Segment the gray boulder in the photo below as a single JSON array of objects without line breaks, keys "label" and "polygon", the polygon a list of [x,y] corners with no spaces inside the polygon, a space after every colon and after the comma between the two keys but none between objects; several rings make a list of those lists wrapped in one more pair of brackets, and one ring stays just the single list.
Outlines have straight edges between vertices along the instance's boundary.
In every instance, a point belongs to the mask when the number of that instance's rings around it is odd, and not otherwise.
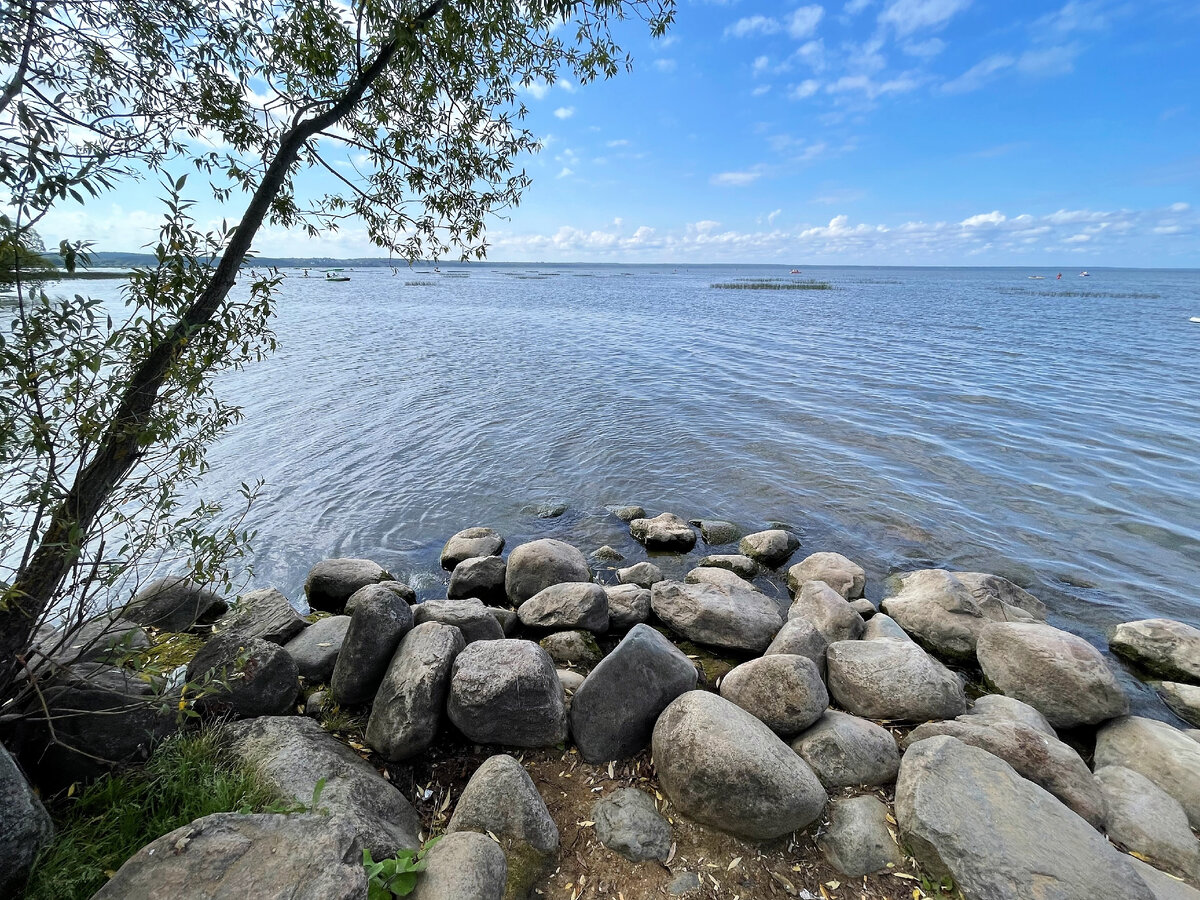
[{"label": "gray boulder", "polygon": [[118,665],[122,658],[149,647],[149,639],[144,629],[132,622],[117,616],[105,615],[88,621],[66,633],[52,628],[40,630],[34,644],[39,654],[43,654],[60,667],[85,662],[111,662]]},{"label": "gray boulder", "polygon": [[748,580],[752,579],[758,575],[760,570],[759,564],[749,557],[741,554],[717,554],[703,557],[698,563],[699,567],[719,568],[730,571],[742,578]]},{"label": "gray boulder", "polygon": [[413,627],[413,612],[402,595],[383,584],[372,584],[359,589],[345,604],[351,619],[337,657],[330,683],[331,694],[340,705],[352,705],[366,702],[373,697],[402,638]]},{"label": "gray boulder", "polygon": [[1168,707],[1183,720],[1191,725],[1200,726],[1200,686],[1166,681],[1157,683],[1156,688],[1158,693]]},{"label": "gray boulder", "polygon": [[398,850],[420,847],[421,820],[407,799],[371,765],[309,718],[298,716],[278,716],[246,720],[228,725],[226,731],[232,758],[257,769],[265,782],[285,798],[298,803],[311,804],[318,780],[325,780],[317,807],[328,812],[327,822],[347,822],[358,837],[359,845],[368,847],[376,859],[387,858]]},{"label": "gray boulder", "polygon": [[889,731],[868,720],[833,710],[827,710],[817,722],[790,742],[792,749],[806,761],[826,788],[885,785],[894,782],[900,763],[900,753],[895,739]]},{"label": "gray boulder", "polygon": [[811,623],[818,629],[829,644],[841,641],[857,640],[863,633],[865,624],[862,618],[841,595],[821,580],[804,583],[788,611],[787,619],[801,618]]},{"label": "gray boulder", "polygon": [[413,621],[416,625],[435,622],[458,628],[467,644],[483,640],[498,640],[504,637],[504,629],[490,608],[477,598],[431,599],[412,607]]},{"label": "gray boulder", "polygon": [[299,675],[311,683],[326,684],[332,676],[337,657],[350,624],[351,616],[341,615],[318,620],[286,644],[284,648],[297,664]]},{"label": "gray boulder", "polygon": [[244,718],[292,713],[300,688],[298,667],[288,652],[278,645],[256,637],[246,637],[234,631],[213,636],[187,666],[187,681],[194,684],[208,682],[194,705],[196,710],[206,716]]},{"label": "gray boulder", "polygon": [[488,836],[470,831],[462,831],[444,835],[425,855],[426,870],[419,876],[410,900],[502,900],[507,882],[507,866],[504,853],[500,846]]},{"label": "gray boulder", "polygon": [[658,582],[652,589],[652,609],[658,617],[676,632],[691,640],[705,644],[760,653],[767,648],[784,622],[776,602],[735,576],[716,569],[706,569],[701,571],[728,575],[740,584],[690,584],[671,581]]},{"label": "gray boulder", "polygon": [[788,587],[794,594],[808,581],[823,581],[845,599],[850,600],[862,597],[865,587],[865,572],[862,567],[841,554],[832,552],[819,552],[810,555],[799,563],[789,568],[787,578]]},{"label": "gray boulder", "polygon": [[1100,653],[1083,639],[1045,624],[1031,623],[991,623],[980,632],[976,653],[985,677],[1000,692],[1023,701],[1039,710],[1055,728],[1069,728],[1101,722],[1128,713],[1129,701]]},{"label": "gray boulder", "polygon": [[624,554],[615,548],[609,545],[603,545],[595,550],[591,555],[593,559],[605,562],[615,562],[625,559]]},{"label": "gray boulder", "polygon": [[1200,829],[1200,744],[1169,724],[1131,715],[1109,722],[1098,731],[1094,759],[1095,768],[1114,765],[1123,766],[1143,775],[1181,804],[1193,828]]},{"label": "gray boulder", "polygon": [[1101,897],[1128,900],[1152,900],[1152,895],[1124,857],[1088,824],[1042,788],[1020,777],[1007,763],[989,753],[944,735],[913,743],[903,757],[896,786],[895,812],[902,838],[923,868],[936,878],[950,876],[959,890],[973,900],[1094,900]]},{"label": "gray boulder", "polygon": [[1000,694],[988,694],[975,699],[971,708],[967,714],[972,722],[989,725],[1005,722],[1023,724],[1053,738],[1057,738],[1057,734],[1044,716],[1033,707],[1016,699]]},{"label": "gray boulder", "polygon": [[440,560],[443,568],[452,571],[465,560],[473,558],[499,556],[504,546],[504,538],[494,529],[487,527],[471,527],[456,533],[447,541],[442,550]]},{"label": "gray boulder", "polygon": [[725,675],[721,682],[720,695],[750,713],[784,738],[796,735],[817,721],[829,705],[829,695],[815,663],[802,655],[775,654],[754,659],[736,666]]},{"label": "gray boulder", "polygon": [[1143,775],[1121,766],[1104,766],[1097,769],[1095,779],[1102,793],[1107,815],[1106,829],[1109,837],[1127,850],[1141,854],[1154,866],[1190,881],[1200,881],[1200,843],[1190,828],[1186,813],[1178,802]]},{"label": "gray boulder", "polygon": [[639,518],[643,518],[647,515],[644,507],[635,505],[628,505],[619,507],[612,509],[613,514],[622,521],[627,523]]},{"label": "gray boulder", "polygon": [[603,587],[597,584],[576,582],[552,585],[540,591],[522,603],[518,609],[519,619],[526,627],[556,629],[582,629],[598,633],[606,631],[609,626],[609,615],[607,595]]},{"label": "gray boulder", "polygon": [[663,635],[645,624],[637,624],[595,668],[575,692],[571,707],[571,733],[583,759],[596,763],[633,756],[650,742],[655,723],[661,713],[676,697],[695,688],[698,674],[691,661]]},{"label": "gray boulder", "polygon": [[499,556],[484,556],[464,559],[454,567],[447,590],[447,597],[451,599],[474,597],[490,604],[507,604],[505,585],[507,562]]},{"label": "gray boulder", "polygon": [[373,561],[353,558],[338,558],[319,561],[308,573],[304,588],[308,602],[313,609],[337,613],[341,613],[350,597],[362,587],[392,579],[390,573]]},{"label": "gray boulder", "polygon": [[461,632],[456,627],[435,622],[428,622],[416,626],[403,637],[375,696],[365,735],[365,742],[389,761],[399,762],[423,752],[433,743],[441,723],[453,661],[466,645]]},{"label": "gray boulder", "polygon": [[567,729],[563,692],[551,657],[535,643],[523,640],[503,639],[470,644],[458,655],[453,665],[447,712],[454,725],[469,739],[478,743],[528,747],[550,746],[565,741]]},{"label": "gray boulder", "polygon": [[218,623],[218,629],[226,631],[234,631],[247,636],[258,637],[275,644],[286,644],[307,627],[309,623],[300,616],[285,596],[275,588],[264,588],[242,594],[234,606]]},{"label": "gray boulder", "polygon": [[778,654],[794,654],[806,657],[814,663],[823,678],[826,670],[826,651],[828,644],[824,637],[813,624],[802,618],[793,618],[785,623],[764,652],[764,656]]},{"label": "gray boulder", "polygon": [[721,829],[743,839],[768,840],[808,826],[820,816],[827,800],[826,792],[807,764],[760,721],[722,697],[703,691],[690,691],[677,698],[661,715],[652,734],[653,759],[662,788],[679,812],[702,824]]},{"label": "gray boulder", "polygon": [[1133,866],[1135,870],[1152,893],[1155,900],[1200,900],[1200,891],[1148,864],[1132,856],[1126,856],[1127,861]]},{"label": "gray boulder", "polygon": [[510,554],[506,570],[505,587],[508,598],[513,605],[518,607],[528,599],[547,587],[564,582],[591,582],[591,574],[582,553],[572,546],[560,541],[549,539],[543,539],[519,545]]},{"label": "gray boulder", "polygon": [[841,641],[830,645],[826,652],[828,685],[831,696],[845,710],[865,718],[906,722],[919,722],[953,717],[966,712],[967,704],[962,684],[953,673],[915,644],[895,641]]},{"label": "gray boulder", "polygon": [[786,562],[800,545],[799,539],[791,532],[781,529],[771,529],[746,535],[738,544],[740,553],[769,568],[776,568]]},{"label": "gray boulder", "polygon": [[185,632],[199,625],[212,624],[228,609],[226,602],[209,589],[196,584],[184,576],[170,576],[156,580],[138,592],[120,613],[121,617],[138,625],[170,632]]},{"label": "gray boulder", "polygon": [[635,585],[617,585],[604,588],[608,600],[609,618],[609,628],[617,630],[624,630],[646,621],[650,615],[651,605],[651,592]]},{"label": "gray boulder", "polygon": [[1038,621],[1046,621],[1047,609],[1044,603],[1032,594],[1010,581],[1000,576],[985,573],[959,572],[954,575],[970,591],[984,613],[997,620],[1003,620],[1004,616],[995,614],[1001,611],[1001,607],[1014,607],[1027,613]]},{"label": "gray boulder", "polygon": [[743,589],[748,585],[753,586],[750,581],[738,575],[731,570],[715,567],[697,567],[687,571],[684,581],[689,584],[710,584],[718,587],[739,590]]},{"label": "gray boulder", "polygon": [[557,632],[542,639],[539,644],[557,665],[574,665],[589,669],[599,663],[603,657],[603,653],[593,637],[588,631],[573,631]]},{"label": "gray boulder", "polygon": [[632,536],[649,549],[668,551],[690,551],[696,543],[696,534],[684,520],[671,513],[663,513],[656,517],[635,519],[630,522],[630,531]]},{"label": "gray boulder", "polygon": [[672,834],[670,824],[657,810],[653,797],[637,788],[629,787],[615,791],[595,804],[591,816],[600,843],[635,863],[653,859],[664,861],[669,854]]},{"label": "gray boulder", "polygon": [[318,815],[303,815],[215,813],[160,837],[140,850],[95,894],[93,900],[174,900],[185,896],[191,900],[230,900],[234,898],[287,898],[291,900],[360,900],[367,895],[367,882],[360,844],[351,825]]},{"label": "gray boulder", "polygon": [[54,830],[50,817],[8,751],[0,744],[0,896],[17,897],[21,895],[33,864],[39,853],[53,838]]},{"label": "gray boulder", "polygon": [[736,524],[723,520],[693,519],[688,523],[701,529],[701,536],[707,545],[716,546],[736,542],[740,537],[743,531]]},{"label": "gray boulder", "polygon": [[912,642],[912,638],[889,616],[883,613],[878,613],[866,622],[861,638],[863,640],[875,641],[886,640],[906,642]]},{"label": "gray boulder", "polygon": [[1115,627],[1110,639],[1110,648],[1117,654],[1129,660],[1148,672],[1171,681],[1200,685],[1200,629],[1171,619],[1157,618],[1124,623]]},{"label": "gray boulder", "polygon": [[871,601],[865,598],[859,598],[854,600],[848,601],[850,605],[864,620],[868,620],[872,617],[876,615],[879,611]]},{"label": "gray boulder", "polygon": [[888,807],[875,796],[865,795],[845,799],[832,804],[828,829],[817,840],[818,847],[832,866],[845,875],[855,878],[903,865],[904,857],[888,826]]},{"label": "gray boulder", "polygon": [[623,584],[630,584],[649,589],[654,584],[665,579],[659,567],[647,561],[643,561],[626,568],[618,569],[617,574],[618,581]]},{"label": "gray boulder", "polygon": [[497,621],[501,626],[504,636],[511,637],[516,631],[519,624],[519,618],[516,611],[510,608],[487,607],[487,610]]}]

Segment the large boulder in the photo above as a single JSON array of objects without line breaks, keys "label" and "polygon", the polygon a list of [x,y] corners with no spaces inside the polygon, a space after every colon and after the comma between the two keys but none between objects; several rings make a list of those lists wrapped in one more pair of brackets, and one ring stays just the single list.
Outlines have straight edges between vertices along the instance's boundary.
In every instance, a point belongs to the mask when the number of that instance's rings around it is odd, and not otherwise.
[{"label": "large boulder", "polygon": [[397,850],[420,847],[421,824],[417,813],[396,787],[379,775],[375,768],[309,718],[298,716],[278,716],[246,720],[230,724],[226,730],[230,754],[236,759],[257,770],[266,783],[284,797],[298,803],[311,804],[318,781],[325,780],[317,807],[328,811],[332,821],[347,821],[358,836],[361,846],[368,846],[376,860],[394,855]]},{"label": "large boulder", "polygon": [[1117,654],[1129,660],[1146,671],[1171,681],[1200,684],[1200,629],[1171,619],[1158,618],[1129,622],[1117,625],[1110,636],[1110,648]]},{"label": "large boulder", "polygon": [[149,647],[149,639],[145,630],[131,621],[112,615],[103,615],[83,623],[67,632],[52,628],[40,629],[34,642],[37,653],[46,657],[59,667],[85,662],[108,662],[119,665],[122,659]]},{"label": "large boulder", "polygon": [[1200,842],[1190,828],[1186,813],[1176,800],[1144,776],[1130,769],[1120,766],[1104,766],[1097,769],[1095,779],[1102,794],[1107,814],[1106,829],[1109,837],[1130,851],[1140,854],[1156,867],[1193,882],[1200,881]]},{"label": "large boulder", "polygon": [[1170,709],[1184,721],[1195,726],[1200,726],[1200,685],[1196,685],[1165,681],[1157,683],[1156,688],[1159,695]]},{"label": "large boulder", "polygon": [[458,655],[453,665],[447,711],[452,722],[469,739],[478,743],[528,747],[550,746],[565,741],[567,729],[563,692],[552,660],[546,651],[531,641],[510,639],[472,643]]},{"label": "large boulder", "polygon": [[595,824],[596,835],[600,843],[635,863],[653,859],[664,861],[670,852],[672,834],[670,824],[657,810],[653,797],[635,787],[627,787],[616,791],[597,802],[593,808],[591,817]]},{"label": "large boulder", "polygon": [[138,592],[120,613],[121,617],[136,624],[170,632],[185,632],[197,626],[212,624],[228,609],[226,602],[210,590],[193,582],[185,576],[169,576],[154,581]]},{"label": "large boulder", "polygon": [[612,652],[599,663],[575,692],[571,708],[571,732],[584,760],[595,763],[628,757],[642,750],[650,741],[655,722],[660,714],[676,697],[695,688],[698,674],[691,661],[664,636],[644,623],[633,627]]},{"label": "large boulder", "polygon": [[689,552],[696,544],[696,534],[683,519],[673,514],[664,512],[656,517],[635,519],[630,522],[630,531],[634,539],[652,550]]},{"label": "large boulder", "polygon": [[309,572],[304,585],[305,593],[310,606],[314,609],[336,613],[341,613],[350,597],[363,587],[392,579],[390,573],[373,561],[354,558],[338,558],[319,561]]},{"label": "large boulder", "polygon": [[454,567],[447,590],[447,597],[451,599],[474,597],[490,604],[507,604],[505,585],[507,562],[499,556],[471,557],[461,561]]},{"label": "large boulder", "polygon": [[1098,723],[1128,713],[1130,703],[1102,655],[1084,639],[1048,625],[1035,623],[991,623],[980,632],[976,653],[985,677],[1001,693],[1017,698],[1039,710],[1055,728],[1069,728]]},{"label": "large boulder", "polygon": [[609,619],[609,628],[617,630],[626,630],[648,619],[651,608],[651,591],[635,585],[618,585],[604,587],[608,599]]},{"label": "large boulder", "polygon": [[655,583],[665,579],[661,569],[656,565],[647,561],[642,561],[631,566],[617,570],[618,581],[622,584],[629,584],[648,589]]},{"label": "large boulder", "polygon": [[865,628],[865,624],[861,616],[838,592],[822,581],[809,581],[802,585],[786,615],[789,620],[799,618],[809,622],[815,626],[829,644],[841,641],[855,640],[860,638]]},{"label": "large boulder", "polygon": [[603,587],[593,583],[574,582],[552,585],[542,590],[522,603],[518,610],[518,618],[526,627],[557,629],[582,629],[598,633],[606,631],[609,626],[608,597]]},{"label": "large boulder", "polygon": [[296,663],[301,677],[313,684],[326,684],[332,676],[335,663],[351,621],[351,616],[341,615],[318,620],[287,643],[284,648]]},{"label": "large boulder", "polygon": [[33,864],[39,853],[53,838],[54,830],[50,817],[8,751],[0,744],[0,896],[17,897],[21,895]]},{"label": "large boulder", "polygon": [[867,795],[844,799],[832,804],[828,829],[817,839],[818,846],[830,864],[845,875],[854,878],[901,866],[905,860],[889,827],[887,806],[875,796]]},{"label": "large boulder", "polygon": [[957,676],[914,643],[894,641],[842,641],[830,645],[826,653],[828,686],[832,698],[847,711],[864,718],[908,722],[920,722],[954,717],[966,712],[967,704],[963,687]]},{"label": "large boulder", "polygon": [[710,582],[695,584],[666,581],[655,584],[652,589],[652,609],[659,618],[675,631],[688,639],[705,644],[760,653],[767,648],[783,623],[779,608],[774,601],[738,577],[718,569],[704,569],[700,571],[729,575],[729,583],[721,585]]},{"label": "large boulder", "polygon": [[1193,828],[1200,829],[1200,743],[1168,724],[1140,717],[1131,716],[1115,720],[1102,727],[1097,735],[1094,759],[1095,768],[1114,765],[1123,766],[1141,774],[1179,802],[1184,809]]},{"label": "large boulder", "polygon": [[1151,891],[1156,900],[1200,900],[1200,891],[1195,888],[1135,857],[1130,855],[1125,857]]},{"label": "large boulder", "polygon": [[823,677],[826,670],[826,651],[829,644],[816,626],[801,617],[787,620],[764,652],[764,656],[778,654],[796,654],[812,660]]},{"label": "large boulder", "polygon": [[414,624],[413,612],[403,595],[384,584],[376,583],[360,588],[345,604],[351,619],[337,657],[330,683],[331,694],[339,704],[348,705],[363,703],[371,699],[382,680],[391,659],[401,639]]},{"label": "large boulder", "polygon": [[829,695],[816,664],[806,657],[792,654],[773,654],[754,659],[736,666],[725,675],[720,685],[720,695],[753,715],[778,734],[786,738],[796,735],[817,721],[829,705]]},{"label": "large boulder", "polygon": [[827,789],[845,787],[887,785],[894,781],[899,767],[900,753],[895,739],[889,731],[870,721],[839,711],[827,710],[817,722],[796,737],[791,743],[791,748],[806,761]]},{"label": "large boulder", "polygon": [[275,588],[264,588],[242,594],[234,606],[218,623],[219,630],[234,631],[243,635],[261,638],[275,644],[286,644],[307,627],[308,623],[302,618],[284,595]]},{"label": "large boulder", "polygon": [[452,571],[465,560],[473,558],[499,556],[504,546],[504,538],[494,529],[487,527],[471,527],[456,533],[447,541],[442,550],[440,560],[443,568]]},{"label": "large boulder", "polygon": [[871,641],[889,640],[893,641],[912,642],[912,638],[889,616],[882,613],[878,613],[867,620],[860,639]]},{"label": "large boulder", "polygon": [[795,594],[808,581],[823,581],[845,599],[852,600],[863,596],[865,585],[865,572],[862,567],[841,554],[832,552],[819,552],[810,555],[799,563],[789,568],[787,576],[788,587]]},{"label": "large boulder", "polygon": [[1038,621],[1046,621],[1047,609],[1044,603],[1032,594],[1007,579],[993,574],[966,572],[956,572],[955,576],[959,582],[966,586],[985,614],[996,620],[1004,620],[1004,607],[1014,607],[1025,612]]},{"label": "large boulder", "polygon": [[578,549],[561,541],[550,539],[542,539],[520,545],[510,553],[506,570],[505,586],[507,596],[512,604],[519,607],[525,601],[547,587],[564,582],[588,582],[592,579],[584,556]]},{"label": "large boulder", "polygon": [[306,815],[214,813],[168,833],[142,848],[95,894],[93,900],[226,900],[237,898],[287,898],[291,900],[360,900],[367,895],[367,878],[362,862],[362,850],[353,828],[346,822],[331,822],[325,815]]},{"label": "large boulder", "polygon": [[741,554],[717,554],[704,557],[696,564],[700,567],[721,568],[732,572],[742,578],[749,580],[757,576],[760,570],[759,564],[749,557]]},{"label": "large boulder", "polygon": [[679,812],[699,822],[748,840],[774,839],[810,824],[820,816],[828,797],[809,766],[762,722],[725,699],[704,691],[690,691],[677,698],[661,715],[653,731],[653,758],[662,788]]},{"label": "large boulder", "polygon": [[499,640],[505,636],[503,626],[491,610],[479,598],[431,599],[412,607],[414,625],[435,622],[458,628],[467,644],[482,640]]},{"label": "large boulder", "polygon": [[507,866],[504,853],[496,841],[485,835],[469,831],[462,831],[444,835],[425,855],[426,869],[419,877],[410,900],[502,900],[507,882]]},{"label": "large boulder", "polygon": [[972,722],[981,724],[1014,723],[1023,724],[1053,738],[1057,738],[1056,732],[1044,716],[1033,707],[1017,699],[1000,694],[987,694],[975,699],[967,714]]},{"label": "large boulder", "polygon": [[743,537],[739,543],[739,552],[768,568],[776,568],[786,562],[800,545],[799,539],[789,531],[776,528],[750,534]]},{"label": "large boulder", "polygon": [[404,636],[375,695],[364,740],[384,758],[393,762],[403,761],[427,750],[436,737],[444,710],[453,660],[466,645],[461,631],[456,627],[435,622],[428,622],[416,626]]},{"label": "large boulder", "polygon": [[969,900],[1092,900],[1105,897],[1124,900],[1153,900],[1153,896],[1123,856],[1092,827],[1045,790],[1022,778],[1003,759],[947,736],[936,736],[913,744],[903,756],[896,786],[895,812],[902,838],[923,868],[935,878],[948,876]]},{"label": "large boulder", "polygon": [[291,712],[300,690],[298,666],[288,652],[278,645],[257,637],[246,637],[236,632],[228,632],[211,637],[187,666],[187,682],[202,685],[201,692],[194,705],[196,710],[205,716],[243,718],[284,714]]}]

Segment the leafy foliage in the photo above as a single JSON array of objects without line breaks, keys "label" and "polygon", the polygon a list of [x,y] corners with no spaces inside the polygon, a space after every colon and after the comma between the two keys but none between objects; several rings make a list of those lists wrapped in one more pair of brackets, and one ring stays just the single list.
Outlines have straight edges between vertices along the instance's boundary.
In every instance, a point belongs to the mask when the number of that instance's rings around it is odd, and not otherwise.
[{"label": "leafy foliage", "polygon": [[363,849],[363,862],[368,880],[368,900],[391,900],[395,897],[403,897],[412,893],[416,886],[418,875],[426,869],[425,855],[441,838],[434,838],[425,844],[419,851],[408,849],[399,851],[394,857],[379,861],[374,861],[369,849]]}]

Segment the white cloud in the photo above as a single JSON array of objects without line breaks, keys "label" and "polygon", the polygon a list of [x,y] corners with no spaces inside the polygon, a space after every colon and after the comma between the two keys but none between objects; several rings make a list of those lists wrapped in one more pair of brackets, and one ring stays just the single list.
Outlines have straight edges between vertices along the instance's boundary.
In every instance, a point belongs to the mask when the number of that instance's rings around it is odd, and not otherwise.
[{"label": "white cloud", "polygon": [[770,60],[768,56],[764,55],[760,55],[753,61],[752,70],[753,74],[758,75],[768,71],[770,67]]},{"label": "white cloud", "polygon": [[908,42],[902,46],[903,52],[911,56],[924,59],[928,59],[938,55],[945,49],[946,43],[940,39],[935,37],[919,42]]},{"label": "white cloud", "polygon": [[523,91],[536,99],[543,99],[550,90],[550,86],[543,81],[534,81],[529,84],[521,88]]},{"label": "white cloud", "polygon": [[970,228],[987,225],[996,225],[1004,223],[1008,218],[998,211],[993,211],[988,213],[974,215],[965,219],[960,223],[962,226]]},{"label": "white cloud", "polygon": [[574,107],[560,107],[554,110],[554,116],[561,120],[567,119],[573,116],[575,111]]},{"label": "white cloud", "polygon": [[760,15],[756,15],[739,19],[725,29],[724,35],[740,38],[757,34],[768,35],[779,33],[781,27],[778,20]]},{"label": "white cloud", "polygon": [[843,7],[844,13],[852,16],[860,13],[872,5],[873,0],[849,0]]},{"label": "white cloud", "polygon": [[781,209],[776,209],[767,215],[767,221],[769,225],[773,225],[776,219],[782,214],[783,210]]},{"label": "white cloud", "polygon": [[676,60],[669,58],[658,58],[660,59],[655,59],[653,65],[658,71],[666,73],[674,71],[677,66]]},{"label": "white cloud", "polygon": [[606,142],[606,146],[610,148],[630,147],[630,141],[626,139],[616,139],[614,140],[610,140]]},{"label": "white cloud", "polygon": [[905,36],[924,28],[941,28],[955,15],[969,6],[971,0],[894,0],[880,13],[879,23],[892,25],[900,36]]},{"label": "white cloud", "polygon": [[950,80],[942,85],[942,90],[947,93],[965,93],[980,89],[993,78],[997,73],[1014,65],[1016,61],[1011,56],[1004,54],[996,54],[985,59],[973,66],[957,78]]},{"label": "white cloud", "polygon": [[751,92],[751,95],[756,97],[764,95],[771,90],[771,85],[767,84],[757,85]]},{"label": "white cloud", "polygon": [[709,179],[713,185],[727,187],[739,187],[751,184],[763,176],[764,168],[760,165],[747,170],[723,172],[714,175]]},{"label": "white cloud", "polygon": [[844,76],[825,86],[826,92],[832,94],[843,94],[860,93],[870,100],[874,100],[883,95],[908,93],[920,87],[922,81],[912,74],[903,74],[895,78],[883,81],[876,81],[866,75]]},{"label": "white cloud", "polygon": [[797,8],[786,18],[786,27],[789,35],[797,40],[801,40],[811,36],[815,31],[824,15],[824,8],[818,5],[809,5]]},{"label": "white cloud", "polygon": [[1041,17],[1032,25],[1032,30],[1035,35],[1041,35],[1048,30],[1063,34],[1085,31],[1097,32],[1107,30],[1112,23],[1113,13],[1103,2],[1071,0],[1058,10]]},{"label": "white cloud", "polygon": [[687,230],[700,234],[710,234],[720,227],[721,223],[713,220],[702,220],[695,223],[692,223],[687,226]]},{"label": "white cloud", "polygon": [[821,85],[819,81],[812,79],[808,79],[791,87],[788,94],[789,98],[797,100],[804,99],[813,96],[820,89]]},{"label": "white cloud", "polygon": [[825,46],[823,40],[817,39],[807,42],[797,49],[791,58],[805,64],[817,72],[823,71],[826,66]]},{"label": "white cloud", "polygon": [[1033,76],[1046,77],[1067,74],[1073,71],[1075,60],[1079,53],[1079,49],[1076,45],[1052,46],[1042,50],[1031,50],[1024,53],[1017,62],[1017,67],[1022,73]]},{"label": "white cloud", "polygon": [[556,178],[560,179],[568,177],[575,173],[571,168],[564,166],[560,171],[556,177]]}]

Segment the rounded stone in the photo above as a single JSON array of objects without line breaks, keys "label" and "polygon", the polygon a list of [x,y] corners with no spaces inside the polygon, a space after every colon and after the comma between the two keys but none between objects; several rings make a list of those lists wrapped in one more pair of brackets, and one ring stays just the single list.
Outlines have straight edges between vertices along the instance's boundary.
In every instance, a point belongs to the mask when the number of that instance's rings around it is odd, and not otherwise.
[{"label": "rounded stone", "polygon": [[576,630],[559,632],[549,635],[540,641],[539,645],[546,651],[557,665],[573,665],[589,669],[601,661],[603,654],[590,632]]},{"label": "rounded stone", "polygon": [[509,557],[506,571],[505,584],[506,593],[513,605],[518,607],[528,599],[551,585],[567,582],[591,582],[591,574],[582,553],[574,547],[561,541],[550,539],[543,539],[520,545],[513,550]]},{"label": "rounded stone", "polygon": [[900,753],[895,739],[889,731],[868,720],[834,710],[827,710],[817,722],[793,740],[791,746],[810,766],[826,788],[886,785],[894,781],[900,765]]},{"label": "rounded stone", "polygon": [[798,734],[819,719],[829,704],[829,696],[815,663],[804,656],[787,654],[774,654],[751,660],[735,667],[723,677],[720,688],[720,695],[753,715],[779,735],[788,737]]},{"label": "rounded stone", "polygon": [[332,676],[337,657],[350,624],[351,616],[341,615],[319,619],[286,644],[284,648],[296,663],[301,677],[313,684],[326,684]]},{"label": "rounded stone", "polygon": [[498,844],[488,836],[470,831],[462,831],[443,835],[425,855],[426,868],[419,877],[410,896],[412,900],[503,900],[507,879],[507,865],[504,853]]},{"label": "rounded stone", "polygon": [[608,596],[603,587],[593,583],[574,582],[551,585],[524,601],[518,609],[518,618],[526,627],[550,629],[561,628],[587,630],[601,634],[609,628]]},{"label": "rounded stone", "polygon": [[465,642],[469,644],[476,641],[497,640],[504,637],[504,630],[497,617],[477,598],[431,599],[412,607],[414,623],[419,625],[429,622],[437,622],[455,627],[459,629]]},{"label": "rounded stone", "polygon": [[491,743],[522,747],[550,746],[565,741],[567,730],[563,692],[551,656],[534,642],[522,640],[503,639],[469,644],[456,658],[452,670],[447,712],[454,725],[469,739],[478,743]]},{"label": "rounded stone", "polygon": [[631,628],[635,625],[646,621],[649,617],[651,606],[651,592],[636,585],[618,585],[604,587],[608,599],[609,619],[609,628],[621,630]]},{"label": "rounded stone", "polygon": [[477,526],[465,529],[452,536],[446,543],[441,552],[440,560],[443,568],[452,571],[463,561],[472,558],[498,556],[503,549],[504,539],[495,529]]},{"label": "rounded stone", "polygon": [[627,787],[616,791],[596,803],[593,808],[591,817],[595,824],[596,835],[600,843],[634,863],[652,859],[665,860],[669,854],[672,835],[670,825],[658,811],[651,796],[637,788]]},{"label": "rounded stone", "polygon": [[186,678],[192,684],[212,679],[195,704],[196,709],[205,715],[244,718],[290,713],[300,691],[299,672],[295,661],[282,647],[261,638],[243,636],[236,633],[226,633],[213,636],[189,663]]},{"label": "rounded stone", "polygon": [[403,636],[414,624],[413,612],[401,593],[381,582],[361,588],[347,601],[346,607],[350,614],[350,622],[337,657],[330,683],[331,694],[339,704],[352,705],[369,701],[374,695]]},{"label": "rounded stone", "polygon": [[775,568],[783,564],[795,551],[800,545],[799,539],[791,532],[780,529],[771,529],[747,535],[741,539],[738,546],[740,553],[769,568]]},{"label": "rounded stone", "polygon": [[799,563],[789,568],[787,579],[789,589],[795,594],[806,581],[821,581],[827,584],[844,598],[850,600],[862,597],[865,586],[865,572],[863,568],[838,552],[819,552],[810,555]]},{"label": "rounded stone", "polygon": [[626,568],[618,569],[617,574],[618,581],[623,584],[630,584],[649,589],[654,584],[665,579],[659,567],[647,561],[643,561]]},{"label": "rounded stone", "polygon": [[506,603],[505,581],[507,566],[506,561],[498,556],[485,556],[464,559],[454,567],[447,590],[447,597],[451,599],[474,597],[486,603]]},{"label": "rounded stone", "polygon": [[1171,619],[1157,618],[1124,623],[1117,626],[1110,637],[1111,650],[1149,672],[1171,681],[1200,685],[1200,629]]},{"label": "rounded stone", "polygon": [[895,641],[841,641],[830,645],[826,653],[828,686],[832,697],[845,710],[864,718],[908,722],[916,722],[952,718],[965,712],[968,706],[962,684],[954,674],[915,644]]},{"label": "rounded stone", "polygon": [[830,644],[840,641],[856,640],[863,634],[865,624],[862,618],[841,595],[823,581],[810,581],[804,583],[787,613],[787,619],[801,618],[813,624]]},{"label": "rounded stone", "polygon": [[682,518],[670,513],[663,513],[656,517],[635,519],[630,522],[630,532],[633,537],[649,549],[669,551],[690,551],[696,543],[696,534]]},{"label": "rounded stone", "polygon": [[319,561],[310,571],[306,579],[304,589],[310,608],[336,613],[341,613],[350,597],[362,587],[392,579],[391,575],[381,566],[371,560],[352,558],[338,558]]}]

